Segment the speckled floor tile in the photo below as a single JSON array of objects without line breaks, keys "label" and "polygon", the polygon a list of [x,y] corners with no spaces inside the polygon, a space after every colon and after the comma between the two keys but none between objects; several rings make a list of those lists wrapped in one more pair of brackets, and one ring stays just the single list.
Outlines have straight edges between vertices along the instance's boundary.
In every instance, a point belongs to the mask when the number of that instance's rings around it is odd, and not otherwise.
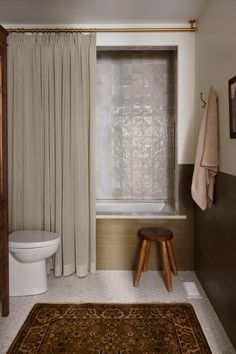
[{"label": "speckled floor tile", "polygon": [[[10,297],[10,313],[9,317],[0,319],[0,354],[5,354],[8,348],[24,321],[29,312],[34,304],[39,302],[56,303],[82,303],[86,302],[95,303],[143,303],[166,302],[188,302],[192,304],[205,334],[213,354],[235,354],[236,352],[232,346],[218,318],[204,292],[194,272],[179,272],[178,277],[172,277],[173,283],[173,293],[168,293],[163,282],[162,273],[151,271],[142,274],[139,288],[133,288],[133,273],[129,271],[99,271],[84,278],[78,278],[75,276],[56,278],[50,274],[48,281],[49,290],[42,295],[22,297]],[[197,285],[199,291],[202,296],[202,299],[187,299],[183,285],[183,281],[194,281]]]}]

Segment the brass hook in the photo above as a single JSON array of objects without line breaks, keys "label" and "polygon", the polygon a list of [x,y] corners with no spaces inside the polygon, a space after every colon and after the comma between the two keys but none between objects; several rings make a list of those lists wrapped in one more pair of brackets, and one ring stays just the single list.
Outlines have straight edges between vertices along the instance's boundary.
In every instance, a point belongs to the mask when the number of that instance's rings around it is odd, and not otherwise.
[{"label": "brass hook", "polygon": [[206,103],[204,99],[203,98],[203,94],[201,91],[200,96],[201,100],[203,103],[202,108],[205,108],[206,107]]}]

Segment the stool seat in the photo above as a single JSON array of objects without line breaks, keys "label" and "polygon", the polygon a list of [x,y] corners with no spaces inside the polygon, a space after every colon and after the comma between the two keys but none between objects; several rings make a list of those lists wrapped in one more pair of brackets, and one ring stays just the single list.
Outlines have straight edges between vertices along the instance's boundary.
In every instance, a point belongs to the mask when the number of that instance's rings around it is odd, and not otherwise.
[{"label": "stool seat", "polygon": [[173,232],[168,229],[160,227],[147,227],[139,230],[138,232],[138,236],[141,240],[141,248],[138,262],[135,274],[134,281],[134,286],[137,287],[139,286],[141,272],[147,270],[148,264],[149,253],[150,253],[151,242],[155,242],[160,244],[161,250],[164,273],[167,290],[172,293],[172,284],[171,280],[170,267],[175,275],[177,275],[177,267],[173,248],[172,247],[171,240],[173,237]]},{"label": "stool seat", "polygon": [[138,236],[142,239],[144,239],[156,242],[171,240],[173,237],[173,233],[169,229],[158,227],[146,227],[148,228],[143,228],[138,231]]}]

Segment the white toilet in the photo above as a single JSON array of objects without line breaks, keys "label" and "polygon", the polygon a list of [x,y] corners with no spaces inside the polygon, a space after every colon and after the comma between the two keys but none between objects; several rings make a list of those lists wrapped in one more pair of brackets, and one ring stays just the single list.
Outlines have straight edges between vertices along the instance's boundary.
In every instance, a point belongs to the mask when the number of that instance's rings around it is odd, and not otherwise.
[{"label": "white toilet", "polygon": [[55,233],[37,230],[19,230],[12,232],[9,236],[9,286],[10,296],[20,296],[40,294],[48,290],[47,281],[46,259],[54,254],[57,250],[60,244],[60,237]]}]

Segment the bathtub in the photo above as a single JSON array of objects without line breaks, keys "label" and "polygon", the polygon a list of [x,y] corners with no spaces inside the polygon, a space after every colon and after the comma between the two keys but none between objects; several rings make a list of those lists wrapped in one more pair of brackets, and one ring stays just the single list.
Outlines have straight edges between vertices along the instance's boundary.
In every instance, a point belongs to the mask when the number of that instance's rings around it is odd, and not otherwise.
[{"label": "bathtub", "polygon": [[96,218],[99,219],[161,219],[186,219],[186,215],[181,215],[177,213],[171,206],[166,203],[162,202],[126,202],[114,201],[110,202],[106,201],[96,201]]},{"label": "bathtub", "polygon": [[158,203],[150,202],[113,202],[107,202],[97,201],[96,205],[96,209],[97,213],[159,213],[163,212],[166,208],[166,204],[162,202],[156,202]]}]

